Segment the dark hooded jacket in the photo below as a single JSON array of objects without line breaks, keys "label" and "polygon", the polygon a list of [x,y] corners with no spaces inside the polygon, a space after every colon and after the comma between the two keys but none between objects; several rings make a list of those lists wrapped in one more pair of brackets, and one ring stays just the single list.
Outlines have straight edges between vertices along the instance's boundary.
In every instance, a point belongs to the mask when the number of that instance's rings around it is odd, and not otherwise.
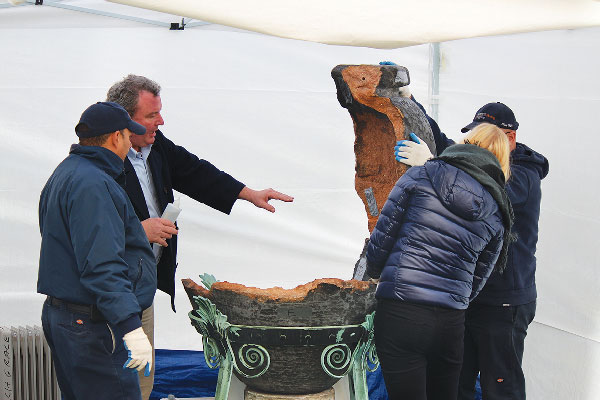
[{"label": "dark hooded jacket", "polygon": [[549,164],[546,158],[523,144],[517,143],[515,150],[511,154],[511,176],[506,185],[506,190],[513,206],[515,217],[513,231],[516,235],[516,240],[508,249],[507,267],[501,275],[495,271],[490,277],[487,284],[474,302],[489,305],[517,305],[526,304],[535,300],[537,296],[535,277],[536,265],[536,246],[538,238],[538,222],[540,213],[541,193],[541,180],[548,174]]},{"label": "dark hooded jacket", "polygon": [[123,334],[141,326],[140,313],[151,305],[156,291],[156,264],[144,230],[122,186],[124,182],[123,161],[113,152],[102,147],[74,145],[69,155],[56,169],[46,184],[40,196],[39,211],[39,225],[42,238],[39,263],[38,292],[72,303],[97,306],[102,315]]},{"label": "dark hooded jacket", "polygon": [[504,229],[502,218],[498,205],[490,193],[477,181],[467,173],[441,160],[431,160],[423,166],[410,168],[398,181],[388,197],[371,237],[367,250],[367,273],[372,277],[380,279],[376,294],[377,298],[393,299],[412,303],[446,307],[453,309],[466,309],[471,301],[479,292],[490,275],[502,248]]}]

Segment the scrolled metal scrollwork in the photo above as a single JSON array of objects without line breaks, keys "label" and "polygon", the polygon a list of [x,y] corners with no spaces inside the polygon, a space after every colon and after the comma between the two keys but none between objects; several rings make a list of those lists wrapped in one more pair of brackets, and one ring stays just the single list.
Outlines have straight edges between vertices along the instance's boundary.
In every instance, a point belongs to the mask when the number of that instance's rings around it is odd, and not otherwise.
[{"label": "scrolled metal scrollwork", "polygon": [[227,320],[227,316],[223,315],[210,300],[200,296],[195,296],[193,299],[196,304],[196,309],[189,313],[191,323],[202,336],[205,361],[208,367],[213,369],[219,367],[227,352],[226,337],[228,330],[235,329]]},{"label": "scrolled metal scrollwork", "polygon": [[365,331],[365,335],[360,346],[359,347],[363,350],[362,356],[364,368],[370,372],[374,372],[379,366],[379,361],[374,341],[374,320],[375,312],[372,313],[365,316],[365,321],[361,324]]},{"label": "scrolled metal scrollwork", "polygon": [[244,344],[235,352],[232,351],[236,356],[233,361],[235,370],[247,378],[257,378],[264,374],[270,366],[270,356],[267,350],[262,346],[255,344]]},{"label": "scrolled metal scrollwork", "polygon": [[203,336],[207,335],[213,337],[217,336],[216,339],[222,339],[226,337],[226,333],[231,324],[227,320],[227,316],[223,315],[210,300],[200,296],[194,296],[193,299],[197,306],[195,311],[200,318],[189,318],[195,319],[197,324],[200,329]]},{"label": "scrolled metal scrollwork", "polygon": [[341,378],[347,373],[351,365],[351,361],[353,357],[352,352],[349,346],[343,343],[337,343],[326,347],[321,354],[321,365],[324,371],[330,376],[334,378]]},{"label": "scrolled metal scrollwork", "polygon": [[367,354],[366,363],[365,367],[368,371],[373,372],[377,370],[379,366],[379,361],[375,346],[373,341],[371,341],[367,350]]},{"label": "scrolled metal scrollwork", "polygon": [[208,367],[212,369],[215,369],[219,367],[222,359],[217,342],[212,338],[205,336],[202,337],[203,343],[203,350],[205,361]]}]

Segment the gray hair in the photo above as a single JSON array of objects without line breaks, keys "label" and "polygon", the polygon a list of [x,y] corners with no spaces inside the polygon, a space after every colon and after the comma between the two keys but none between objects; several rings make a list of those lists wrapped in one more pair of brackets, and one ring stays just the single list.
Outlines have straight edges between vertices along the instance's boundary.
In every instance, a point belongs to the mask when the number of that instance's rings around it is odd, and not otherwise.
[{"label": "gray hair", "polygon": [[140,91],[147,91],[151,93],[155,96],[159,96],[161,88],[159,84],[145,77],[132,74],[130,74],[122,80],[112,85],[107,94],[107,101],[115,102],[123,106],[130,116],[133,116],[137,107],[139,95]]}]

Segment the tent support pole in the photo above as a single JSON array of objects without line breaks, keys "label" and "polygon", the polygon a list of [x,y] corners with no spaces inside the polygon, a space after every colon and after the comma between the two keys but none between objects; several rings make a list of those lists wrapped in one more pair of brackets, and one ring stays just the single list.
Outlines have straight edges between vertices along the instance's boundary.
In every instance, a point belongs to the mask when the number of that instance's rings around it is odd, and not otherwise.
[{"label": "tent support pole", "polygon": [[440,64],[441,57],[440,52],[440,43],[430,43],[429,62],[429,68],[430,72],[429,85],[429,100],[430,108],[429,113],[432,118],[437,121],[439,114],[439,86]]}]

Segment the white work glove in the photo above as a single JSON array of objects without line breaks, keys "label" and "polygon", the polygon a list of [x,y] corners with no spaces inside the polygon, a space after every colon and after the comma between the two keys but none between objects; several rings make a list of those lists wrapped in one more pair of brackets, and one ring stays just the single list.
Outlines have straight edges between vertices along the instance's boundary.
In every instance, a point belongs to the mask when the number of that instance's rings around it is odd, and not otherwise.
[{"label": "white work glove", "polygon": [[411,97],[411,93],[408,85],[399,88],[399,92],[400,96],[407,98],[409,98]]},{"label": "white work glove", "polygon": [[125,347],[128,352],[128,358],[123,367],[126,368],[136,369],[140,371],[145,368],[144,375],[149,377],[152,366],[152,347],[146,335],[141,327],[140,327],[122,336],[125,346]]},{"label": "white work glove", "polygon": [[414,133],[410,133],[410,140],[406,140],[398,141],[394,149],[394,154],[396,160],[410,166],[420,166],[433,157],[426,143],[421,141]]}]

